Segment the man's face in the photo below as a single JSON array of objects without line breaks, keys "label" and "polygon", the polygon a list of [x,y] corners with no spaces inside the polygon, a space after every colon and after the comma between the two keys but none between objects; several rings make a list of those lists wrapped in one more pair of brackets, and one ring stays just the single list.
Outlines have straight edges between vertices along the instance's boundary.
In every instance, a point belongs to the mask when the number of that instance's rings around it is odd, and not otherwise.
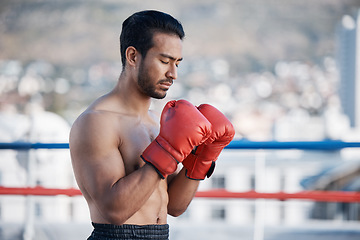
[{"label": "man's face", "polygon": [[145,58],[141,62],[139,67],[138,84],[142,92],[148,96],[159,99],[165,98],[167,91],[177,77],[177,68],[182,58],[182,42],[177,35],[162,33],[155,33],[153,37],[154,46],[148,50]]}]

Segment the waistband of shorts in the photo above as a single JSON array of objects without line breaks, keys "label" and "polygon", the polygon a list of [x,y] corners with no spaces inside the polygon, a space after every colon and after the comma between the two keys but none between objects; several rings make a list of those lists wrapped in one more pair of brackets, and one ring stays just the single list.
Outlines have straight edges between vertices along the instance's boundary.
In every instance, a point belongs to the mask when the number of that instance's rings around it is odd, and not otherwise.
[{"label": "waistband of shorts", "polygon": [[105,224],[96,223],[92,222],[94,229],[91,236],[94,239],[153,239],[169,239],[169,224],[155,225],[139,225],[125,224],[121,225]]}]

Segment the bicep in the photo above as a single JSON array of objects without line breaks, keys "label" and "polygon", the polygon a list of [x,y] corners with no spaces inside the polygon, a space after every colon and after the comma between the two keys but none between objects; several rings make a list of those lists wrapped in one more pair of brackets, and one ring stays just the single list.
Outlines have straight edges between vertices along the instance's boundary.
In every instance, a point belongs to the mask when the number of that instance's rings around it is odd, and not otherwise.
[{"label": "bicep", "polygon": [[91,198],[95,199],[99,197],[102,198],[117,181],[125,175],[124,163],[118,147],[119,143],[118,138],[114,133],[114,131],[109,125],[103,124],[99,125],[85,121],[86,122],[73,131],[70,138],[70,147],[74,169],[77,181],[81,190],[86,192]]}]

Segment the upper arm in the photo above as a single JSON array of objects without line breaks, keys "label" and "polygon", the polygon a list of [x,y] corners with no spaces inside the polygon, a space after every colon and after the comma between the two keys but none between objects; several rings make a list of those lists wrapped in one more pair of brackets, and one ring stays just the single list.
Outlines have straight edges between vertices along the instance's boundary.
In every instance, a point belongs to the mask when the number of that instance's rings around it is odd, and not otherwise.
[{"label": "upper arm", "polygon": [[119,136],[115,133],[112,120],[97,114],[85,114],[75,122],[70,135],[70,149],[74,171],[78,184],[84,195],[88,195],[92,199],[103,198],[116,182],[125,175],[125,169],[123,160],[118,147],[120,143]]}]

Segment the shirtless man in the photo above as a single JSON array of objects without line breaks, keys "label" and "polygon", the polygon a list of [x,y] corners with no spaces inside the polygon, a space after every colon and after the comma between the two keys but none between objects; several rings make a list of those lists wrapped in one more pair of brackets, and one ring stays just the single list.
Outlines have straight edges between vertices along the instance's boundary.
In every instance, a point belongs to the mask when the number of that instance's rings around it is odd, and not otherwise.
[{"label": "shirtless man", "polygon": [[[120,41],[123,68],[117,83],[112,91],[96,100],[82,113],[74,123],[70,135],[70,149],[74,173],[80,189],[88,204],[94,229],[89,239],[169,239],[169,228],[166,215],[179,216],[186,210],[194,196],[200,180],[211,174],[215,161],[223,148],[232,140],[234,133],[231,123],[215,108],[207,104],[196,107],[184,100],[172,101],[166,104],[160,118],[149,109],[152,98],[160,99],[165,97],[167,91],[177,77],[177,68],[182,59],[182,41],[184,34],[181,24],[168,14],[156,11],[143,11],[134,14],[124,21]],[[181,161],[184,166],[181,170]]]}]

